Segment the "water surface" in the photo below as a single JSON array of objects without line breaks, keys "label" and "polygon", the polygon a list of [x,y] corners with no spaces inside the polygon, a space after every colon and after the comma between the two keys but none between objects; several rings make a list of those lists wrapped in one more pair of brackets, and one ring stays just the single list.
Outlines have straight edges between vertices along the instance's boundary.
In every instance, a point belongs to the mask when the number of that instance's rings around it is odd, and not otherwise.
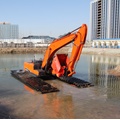
[{"label": "water surface", "polygon": [[17,69],[23,69],[23,65],[24,61],[29,61],[33,60],[35,55],[36,59],[42,58],[44,55],[36,54],[5,54],[0,56],[0,118],[29,118],[52,118],[70,118],[74,119],[77,118],[104,118],[120,118],[120,78],[108,75],[107,70],[115,67],[120,64],[120,60],[119,57],[108,56],[90,55],[82,55],[79,62],[76,65],[76,73],[74,76],[90,82],[94,84],[94,87],[85,88],[81,89],[82,88],[77,88],[61,81],[57,80],[52,80],[46,81],[60,90],[59,92],[50,93],[46,94],[42,94],[33,90],[29,88],[19,81],[14,78],[10,75],[10,70]]}]

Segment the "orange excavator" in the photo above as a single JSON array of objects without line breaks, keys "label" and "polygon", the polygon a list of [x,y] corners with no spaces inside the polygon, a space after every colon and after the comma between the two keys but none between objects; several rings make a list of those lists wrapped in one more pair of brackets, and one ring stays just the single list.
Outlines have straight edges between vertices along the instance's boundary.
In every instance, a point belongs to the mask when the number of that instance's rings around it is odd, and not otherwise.
[{"label": "orange excavator", "polygon": [[[66,34],[60,38],[54,40],[48,47],[44,55],[44,56],[43,60],[40,60],[36,61],[36,60],[29,62],[24,62],[24,71],[26,71],[31,74],[35,75],[34,79],[38,79],[35,81],[37,81],[44,76],[48,76],[47,75],[51,76],[55,76],[60,79],[69,82],[71,85],[71,83],[77,86],[81,86],[80,83],[81,80],[76,78],[72,77],[73,74],[75,74],[75,69],[74,67],[76,63],[79,59],[82,51],[83,45],[85,44],[87,33],[87,26],[88,25],[84,24],[82,26],[74,30],[73,31]],[[70,56],[69,58],[67,54],[56,54],[58,50],[67,45],[71,43],[73,43],[73,46],[72,51]],[[25,72],[22,71],[19,71],[17,74],[16,71],[12,71],[12,75],[14,75],[18,77],[21,79],[23,78],[29,80],[33,82],[33,78],[32,77],[32,81],[29,76],[29,78],[25,78]],[[86,82],[82,81],[82,86],[86,87],[85,86],[87,85],[88,87],[88,82]],[[20,78],[21,74],[22,72],[24,73],[22,78]],[[24,82],[24,81],[25,80],[21,81]]]},{"label": "orange excavator", "polygon": [[[83,24],[82,26],[67,34],[58,39],[54,40],[47,49],[45,53],[44,58],[39,64],[37,62],[36,64],[33,62],[26,62],[25,61],[24,66],[25,71],[26,69],[30,71],[30,72],[39,76],[44,69],[45,73],[49,73],[58,77],[65,76],[73,76],[71,75],[75,74],[74,65],[79,59],[81,54],[82,49],[86,39],[87,32],[87,28],[86,24]],[[71,43],[73,42],[73,47],[70,58],[65,54],[55,54],[59,49]]]}]

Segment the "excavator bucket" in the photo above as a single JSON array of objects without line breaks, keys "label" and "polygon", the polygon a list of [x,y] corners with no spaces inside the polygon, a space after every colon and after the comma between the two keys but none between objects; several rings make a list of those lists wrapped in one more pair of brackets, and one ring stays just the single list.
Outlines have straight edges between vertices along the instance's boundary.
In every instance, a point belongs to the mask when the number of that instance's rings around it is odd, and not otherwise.
[{"label": "excavator bucket", "polygon": [[54,58],[51,65],[52,69],[52,74],[54,74],[58,77],[60,77],[64,75],[65,74],[65,70],[67,67],[68,61],[69,63],[69,59],[67,55],[68,54],[57,54]]}]

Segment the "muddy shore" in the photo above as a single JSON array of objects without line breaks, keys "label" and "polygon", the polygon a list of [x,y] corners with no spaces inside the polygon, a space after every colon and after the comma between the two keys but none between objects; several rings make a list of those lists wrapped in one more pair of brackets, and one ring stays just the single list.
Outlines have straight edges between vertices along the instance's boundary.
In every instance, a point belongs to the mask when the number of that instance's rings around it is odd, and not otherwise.
[{"label": "muddy shore", "polygon": [[[12,54],[27,53],[43,53],[44,54],[47,48],[48,47],[41,47],[39,48],[0,48],[0,54],[6,54],[10,53]],[[120,56],[120,49],[105,48],[83,48],[82,53],[83,54],[89,54],[104,55],[109,55]],[[68,52],[69,51],[70,53],[70,47],[65,47],[61,49],[57,52],[63,53],[66,52]]]},{"label": "muddy shore", "polygon": [[109,55],[112,56],[110,55],[115,56],[120,56],[120,49],[108,48],[83,48],[83,49],[82,53],[85,54],[89,54],[102,55]]},{"label": "muddy shore", "polygon": [[[0,48],[0,54],[18,54],[23,53],[21,54],[30,53],[38,53],[42,54],[43,53],[44,54],[47,48],[48,47],[41,47],[39,48]],[[69,49],[69,47],[66,47],[61,49],[57,52],[63,52],[61,53],[68,51]]]}]

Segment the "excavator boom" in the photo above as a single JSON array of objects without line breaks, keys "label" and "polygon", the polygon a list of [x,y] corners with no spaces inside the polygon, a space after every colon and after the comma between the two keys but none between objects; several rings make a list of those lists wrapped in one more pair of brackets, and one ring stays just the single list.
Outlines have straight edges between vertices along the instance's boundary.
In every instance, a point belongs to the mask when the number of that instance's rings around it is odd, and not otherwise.
[{"label": "excavator boom", "polygon": [[[58,50],[63,47],[73,42],[73,47],[71,55],[69,59],[69,63],[67,60],[67,65],[66,63],[65,67],[67,71],[64,71],[62,75],[60,75],[61,77],[65,72],[70,73],[66,75],[68,76],[72,76],[75,73],[74,68],[74,64],[77,63],[75,62],[79,60],[82,49],[86,39],[87,31],[87,26],[88,25],[84,24],[82,26],[78,28],[71,32],[70,32],[66,35],[60,38],[53,41],[48,48],[45,53],[44,58],[42,62],[42,66],[41,67],[47,71],[51,66],[51,65],[54,61],[53,57]],[[51,72],[55,74],[56,74],[53,67],[52,68],[54,72]],[[58,76],[59,78],[59,74]]]},{"label": "excavator boom", "polygon": [[[55,75],[58,77],[65,76],[73,76],[71,75],[75,74],[74,66],[77,61],[79,60],[82,50],[84,44],[86,39],[87,31],[87,26],[88,25],[84,24],[82,26],[65,35],[58,39],[55,39],[48,47],[45,53],[43,60],[37,63],[31,62],[33,63],[25,62],[24,65],[24,69],[26,69],[32,73],[38,76],[43,72],[40,71],[43,71],[50,74]],[[63,47],[73,42],[73,46],[71,54],[69,58],[68,57],[68,56],[64,54],[58,55],[57,56],[56,52]],[[56,57],[55,55],[56,54]],[[37,68],[39,69],[36,69]]]}]

